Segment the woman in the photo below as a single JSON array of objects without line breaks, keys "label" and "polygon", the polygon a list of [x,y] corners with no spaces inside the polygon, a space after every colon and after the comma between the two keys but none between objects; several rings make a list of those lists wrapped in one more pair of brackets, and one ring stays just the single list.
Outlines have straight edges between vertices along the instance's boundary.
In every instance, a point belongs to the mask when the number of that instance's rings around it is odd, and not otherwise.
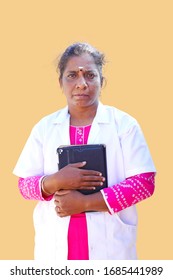
[{"label": "woman", "polygon": [[[35,241],[35,259],[54,261],[67,259],[71,260],[106,259],[136,259],[136,238],[137,216],[135,204],[151,196],[154,191],[154,184],[155,168],[142,132],[136,120],[128,114],[110,106],[106,106],[98,102],[103,83],[102,68],[104,64],[104,55],[87,43],[77,43],[68,47],[62,55],[58,65],[60,85],[67,99],[66,107],[42,119],[39,123],[35,125],[14,170],[14,174],[19,176],[19,189],[25,199],[34,199],[39,201],[34,211]],[[105,179],[97,170],[85,170],[81,168],[87,163],[83,162],[68,165],[61,170],[57,170],[57,147],[61,145],[80,144],[106,144],[108,171],[108,187],[87,196],[76,190],[81,189],[92,189],[102,185]]]}]

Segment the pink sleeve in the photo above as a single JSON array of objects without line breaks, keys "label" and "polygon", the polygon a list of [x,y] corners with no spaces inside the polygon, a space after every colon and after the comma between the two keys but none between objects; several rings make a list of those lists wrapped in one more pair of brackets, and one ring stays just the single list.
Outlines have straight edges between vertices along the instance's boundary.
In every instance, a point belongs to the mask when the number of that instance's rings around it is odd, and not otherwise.
[{"label": "pink sleeve", "polygon": [[136,175],[129,178],[111,187],[106,188],[102,190],[101,191],[101,192],[109,210],[111,214],[113,214],[133,205],[149,197],[153,194],[155,186],[155,175],[154,171],[149,173],[145,173]]},{"label": "pink sleeve", "polygon": [[31,177],[23,178],[19,178],[18,185],[20,192],[25,199],[30,200],[40,200],[42,201],[47,200],[47,201],[52,199],[53,195],[46,197],[42,196],[41,185],[41,181],[43,177],[44,176],[33,176]]}]

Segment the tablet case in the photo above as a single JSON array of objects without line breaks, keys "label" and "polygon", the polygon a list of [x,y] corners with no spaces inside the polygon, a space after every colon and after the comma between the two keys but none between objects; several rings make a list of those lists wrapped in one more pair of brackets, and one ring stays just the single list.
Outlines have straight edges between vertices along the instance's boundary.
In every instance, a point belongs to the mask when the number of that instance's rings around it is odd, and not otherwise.
[{"label": "tablet case", "polygon": [[89,194],[97,192],[102,189],[106,187],[107,187],[107,173],[106,152],[106,146],[103,144],[89,144],[85,145],[79,145],[61,146],[57,148],[57,152],[59,160],[59,165],[58,163],[59,170],[64,167],[70,163],[73,163],[86,161],[86,165],[82,168],[89,170],[93,170],[101,172],[105,179],[102,186],[98,187],[97,186],[95,190],[78,190],[82,193],[85,194]]}]

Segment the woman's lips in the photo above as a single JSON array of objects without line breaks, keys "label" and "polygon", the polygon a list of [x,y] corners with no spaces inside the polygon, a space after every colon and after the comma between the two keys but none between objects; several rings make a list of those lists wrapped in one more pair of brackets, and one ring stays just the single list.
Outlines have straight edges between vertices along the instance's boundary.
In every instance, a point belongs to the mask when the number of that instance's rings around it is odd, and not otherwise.
[{"label": "woman's lips", "polygon": [[81,98],[85,98],[89,96],[86,94],[74,94],[74,97]]}]

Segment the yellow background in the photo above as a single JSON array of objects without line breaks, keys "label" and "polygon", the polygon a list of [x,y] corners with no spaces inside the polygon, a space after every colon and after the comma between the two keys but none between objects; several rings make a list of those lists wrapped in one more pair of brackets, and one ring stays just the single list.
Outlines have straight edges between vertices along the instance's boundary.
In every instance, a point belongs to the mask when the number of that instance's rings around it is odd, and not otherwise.
[{"label": "yellow background", "polygon": [[87,41],[105,53],[108,62],[105,67],[104,75],[108,81],[102,93],[101,101],[128,112],[136,118],[141,125],[157,169],[156,191],[153,197],[137,205],[139,216],[138,243],[137,242],[139,259],[173,259],[173,220],[172,216],[173,192],[172,174],[173,174],[172,153],[173,139],[172,126],[173,116],[172,112],[173,76],[173,6],[172,1],[157,1],[147,0],[143,1],[89,0],[85,1],[77,0],[73,1],[43,0],[1,0],[0,15],[1,40],[0,47],[0,81],[1,106],[0,113],[1,128],[0,147],[0,178],[1,182],[0,199],[0,259],[32,259],[34,234],[32,219],[32,213],[36,202],[24,200],[17,189],[17,179],[12,173],[14,166],[34,124],[44,116],[55,111],[65,105],[65,100],[58,84],[58,79],[55,68],[55,59],[68,45],[76,41]]}]

